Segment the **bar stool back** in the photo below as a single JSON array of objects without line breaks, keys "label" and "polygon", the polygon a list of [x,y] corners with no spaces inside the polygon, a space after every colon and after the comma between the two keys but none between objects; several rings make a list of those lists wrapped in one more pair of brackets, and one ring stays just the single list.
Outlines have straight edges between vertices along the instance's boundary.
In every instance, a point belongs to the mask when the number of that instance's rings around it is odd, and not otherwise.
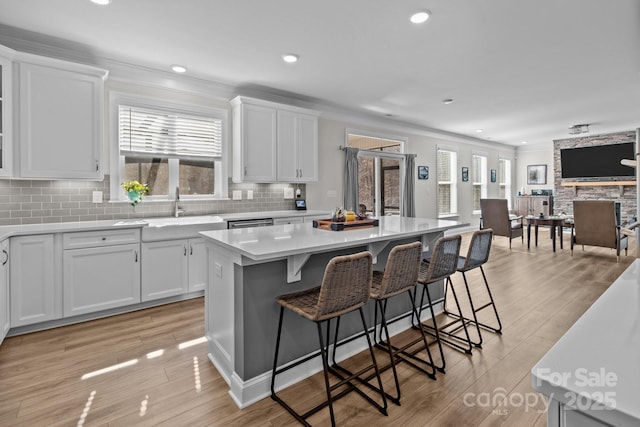
[{"label": "bar stool back", "polygon": [[[466,353],[471,353],[471,341],[465,323],[456,319],[455,322],[461,322],[466,338],[461,338],[446,329],[452,326],[453,322],[438,326],[433,308],[434,302],[431,297],[428,285],[444,280],[445,285],[444,290],[445,297],[450,287],[455,300],[459,315],[462,316],[460,306],[450,277],[456,272],[461,242],[461,235],[439,238],[432,252],[423,254],[424,260],[421,264],[421,269],[418,281],[423,287],[417,326],[423,328],[425,332],[435,337],[438,345],[441,360],[441,364],[435,368],[442,372],[445,372],[445,358],[442,346],[442,341],[453,347]],[[424,296],[427,296],[428,306],[431,313],[432,326],[419,321],[424,305]],[[444,302],[444,297],[435,302]]]},{"label": "bar stool back", "polygon": [[[377,317],[380,312],[380,337],[375,339],[376,345],[387,350],[390,361],[389,365],[381,370],[391,367],[394,377],[396,389],[396,396],[387,395],[395,404],[400,404],[401,392],[395,362],[404,360],[435,380],[435,369],[423,329],[419,328],[420,336],[401,347],[392,346],[386,315],[387,299],[405,293],[409,296],[413,316],[418,316],[415,305],[413,292],[418,278],[421,262],[422,244],[418,242],[395,246],[390,252],[384,272],[374,271],[370,296],[375,302],[376,307],[375,316],[377,326]],[[416,356],[417,352],[426,350],[427,360],[423,359]],[[412,351],[407,350],[421,342],[420,347]],[[383,332],[386,337],[384,341],[382,337]],[[417,366],[416,361],[422,363]]]},{"label": "bar stool back", "polygon": [[[481,328],[500,334],[501,334],[502,326],[494,300],[491,293],[483,266],[488,260],[492,242],[493,234],[493,229],[484,229],[473,233],[466,257],[459,257],[457,270],[462,273],[467,293],[472,311],[472,319],[464,317],[464,320],[475,325],[479,339],[477,342],[473,342],[477,347],[481,347],[482,341]],[[466,273],[476,268],[480,269],[489,298],[489,302],[477,308],[474,305],[467,279]],[[487,325],[478,321],[476,313],[490,306],[493,308],[494,315],[497,323],[497,327]],[[456,317],[457,313],[447,313],[451,316]]]},{"label": "bar stool back", "polygon": [[[369,337],[366,333],[367,327],[362,308],[368,300],[371,288],[372,268],[372,255],[368,252],[362,252],[357,254],[335,257],[327,264],[321,286],[310,289],[280,296],[275,299],[280,306],[280,314],[271,383],[271,397],[280,404],[304,425],[308,425],[306,418],[329,405],[331,424],[335,425],[333,401],[345,395],[350,391],[355,391],[386,416],[387,404],[377,366]],[[359,311],[362,324],[367,340],[373,368],[378,382],[378,390],[381,394],[382,404],[376,402],[368,395],[359,389],[353,382],[362,372],[345,377],[329,367],[327,352],[330,342],[330,320],[356,310]],[[317,356],[321,355],[327,399],[323,402],[303,414],[298,413],[275,393],[275,380],[276,376]],[[278,356],[282,330],[283,316],[285,307],[307,319],[316,323],[320,350],[291,364],[278,368]],[[341,379],[333,385],[329,383],[329,372]],[[332,391],[346,384],[346,388],[333,397]],[[324,342],[321,325],[326,321],[326,342]]]}]

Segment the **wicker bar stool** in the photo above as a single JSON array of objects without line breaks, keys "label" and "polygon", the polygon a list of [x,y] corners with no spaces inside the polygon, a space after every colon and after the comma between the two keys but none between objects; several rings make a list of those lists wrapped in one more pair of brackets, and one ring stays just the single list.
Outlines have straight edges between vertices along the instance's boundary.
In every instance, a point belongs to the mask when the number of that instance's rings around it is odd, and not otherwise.
[{"label": "wicker bar stool", "polygon": [[[391,342],[386,315],[387,300],[393,297],[405,293],[410,299],[412,310],[412,315],[418,316],[414,298],[414,292],[420,269],[422,253],[422,243],[416,242],[407,244],[394,246],[389,255],[384,272],[374,271],[370,298],[375,301],[375,326],[377,322],[378,312],[380,316],[380,325],[379,336],[374,339],[376,345],[387,350],[390,361],[389,366],[380,368],[381,372],[390,366],[393,372],[396,390],[396,396],[387,395],[393,402],[399,405],[401,394],[395,362],[404,361],[435,380],[435,368],[423,328],[418,328],[420,333],[418,337],[400,347],[394,346]],[[415,355],[422,351],[426,351],[426,360]],[[421,344],[417,349],[409,350],[417,344]],[[383,341],[383,332],[386,337]]]},{"label": "wicker bar stool", "polygon": [[[362,252],[357,254],[333,257],[327,265],[321,285],[311,289],[279,296],[276,300],[280,306],[279,320],[271,382],[271,397],[280,404],[299,421],[305,425],[310,425],[305,419],[328,405],[332,426],[335,425],[333,402],[351,391],[355,391],[383,414],[387,416],[387,401],[384,392],[362,308],[368,300],[371,288],[372,272],[372,255],[368,252]],[[364,334],[367,339],[372,364],[351,375],[345,376],[328,365],[328,351],[330,339],[331,320],[356,310],[359,312]],[[317,356],[321,355],[327,399],[301,415],[277,395],[275,389],[276,376]],[[278,369],[278,356],[281,338],[284,311],[285,307],[316,324],[320,350],[306,357]],[[377,402],[354,384],[354,380],[364,383],[360,377],[373,368],[378,386],[375,390],[380,393],[382,403]],[[329,372],[340,380],[331,385],[329,379]],[[323,338],[322,323],[326,323],[326,343]],[[334,396],[332,392],[342,386],[346,387]]]},{"label": "wicker bar stool", "polygon": [[[502,326],[494,300],[492,296],[483,266],[488,260],[493,236],[493,229],[484,229],[473,233],[466,257],[460,256],[458,260],[458,264],[457,271],[462,273],[471,308],[473,318],[463,317],[464,321],[475,325],[478,337],[478,341],[471,341],[476,346],[481,348],[482,342],[482,337],[480,328],[500,334],[502,330]],[[466,273],[476,268],[480,269],[489,299],[489,301],[481,306],[476,308],[473,301],[465,272]],[[477,313],[488,307],[492,307],[498,327],[494,327],[478,321],[477,317]],[[445,312],[452,317],[461,318],[458,314],[446,311],[446,302],[445,305]]]},{"label": "wicker bar stool", "polygon": [[[460,305],[450,277],[456,272],[461,242],[461,235],[439,238],[432,252],[423,254],[424,259],[421,266],[418,282],[423,285],[423,290],[419,305],[418,324],[414,326],[423,328],[426,333],[436,338],[442,363],[436,369],[445,373],[445,358],[442,345],[443,342],[470,355],[472,346],[470,337],[464,321],[457,319],[443,325],[438,325],[433,307],[433,303],[444,302],[445,296],[435,301],[432,300],[429,289],[429,285],[444,280],[444,296],[451,289],[460,316],[462,316]],[[431,313],[431,319],[433,326],[419,320],[424,308],[424,296],[427,296],[428,307]],[[464,338],[458,336],[451,331],[446,329],[457,323],[461,323],[465,336]]]}]

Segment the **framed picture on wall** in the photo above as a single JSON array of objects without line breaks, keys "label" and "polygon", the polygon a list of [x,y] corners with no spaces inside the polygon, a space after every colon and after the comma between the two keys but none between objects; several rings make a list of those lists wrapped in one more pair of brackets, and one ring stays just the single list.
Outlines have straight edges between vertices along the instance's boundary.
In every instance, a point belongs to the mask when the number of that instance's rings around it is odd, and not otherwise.
[{"label": "framed picture on wall", "polygon": [[547,165],[527,165],[527,185],[535,185],[546,184]]},{"label": "framed picture on wall", "polygon": [[497,180],[497,171],[495,169],[491,169],[490,172],[490,179],[492,183],[495,183]]},{"label": "framed picture on wall", "polygon": [[418,179],[425,180],[429,178],[429,167],[427,166],[418,166]]},{"label": "framed picture on wall", "polygon": [[469,168],[467,167],[462,167],[462,180],[463,182],[467,182],[469,179]]}]

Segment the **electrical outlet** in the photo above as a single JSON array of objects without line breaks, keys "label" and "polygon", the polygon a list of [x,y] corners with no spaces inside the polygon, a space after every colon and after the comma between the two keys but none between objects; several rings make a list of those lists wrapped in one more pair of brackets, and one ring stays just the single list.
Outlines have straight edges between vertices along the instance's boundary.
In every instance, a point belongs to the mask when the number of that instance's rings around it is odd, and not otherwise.
[{"label": "electrical outlet", "polygon": [[247,198],[248,200],[252,200],[253,198],[253,190],[247,190]]},{"label": "electrical outlet", "polygon": [[294,197],[294,192],[293,188],[284,188],[284,199],[293,199]]},{"label": "electrical outlet", "polygon": [[232,194],[232,199],[235,200],[242,200],[242,191],[240,190],[234,190]]},{"label": "electrical outlet", "polygon": [[93,191],[92,196],[92,202],[95,203],[102,203],[103,201],[103,192],[101,191]]},{"label": "electrical outlet", "polygon": [[217,277],[222,278],[222,265],[218,263],[215,263],[214,266],[214,272]]}]

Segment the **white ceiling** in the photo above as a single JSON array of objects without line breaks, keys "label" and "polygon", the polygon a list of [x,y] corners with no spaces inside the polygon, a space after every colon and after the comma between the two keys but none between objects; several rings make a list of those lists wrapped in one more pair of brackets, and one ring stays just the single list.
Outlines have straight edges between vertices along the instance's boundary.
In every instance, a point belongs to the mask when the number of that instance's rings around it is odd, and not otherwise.
[{"label": "white ceiling", "polygon": [[[188,66],[190,76],[227,84],[235,88],[257,87],[277,94],[380,115],[421,126],[512,145],[549,143],[554,139],[570,137],[567,127],[574,124],[590,123],[590,134],[630,130],[640,127],[640,0],[275,0],[113,0],[109,6],[98,6],[86,0],[0,0],[0,33],[15,33],[15,27],[56,38],[44,39],[55,45],[60,39],[72,41],[97,57],[110,58],[164,70],[176,63]],[[429,9],[433,16],[423,25],[410,24],[408,18],[415,10]],[[290,52],[300,55],[298,64],[283,64],[281,54]],[[455,101],[448,106],[441,102],[448,97]]]}]

